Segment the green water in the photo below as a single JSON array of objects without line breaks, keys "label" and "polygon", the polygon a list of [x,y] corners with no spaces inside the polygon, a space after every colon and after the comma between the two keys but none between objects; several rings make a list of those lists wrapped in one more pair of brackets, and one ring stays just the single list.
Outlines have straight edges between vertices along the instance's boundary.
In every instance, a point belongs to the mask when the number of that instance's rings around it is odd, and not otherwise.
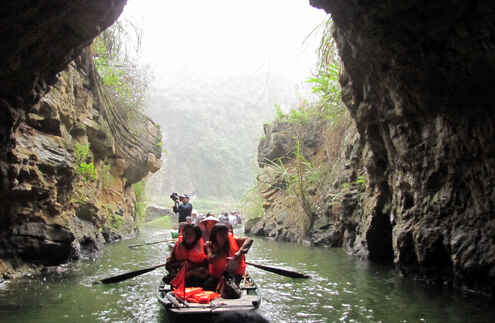
[{"label": "green water", "polygon": [[[292,268],[312,275],[312,280],[297,280],[280,276],[253,268],[249,269],[258,284],[263,299],[259,312],[273,322],[463,322],[486,323],[495,321],[495,310],[490,300],[464,296],[425,286],[420,283],[404,279],[388,268],[371,264],[349,256],[340,250],[303,247],[296,245],[257,239],[248,256],[248,261]],[[142,231],[137,239],[120,242],[107,247],[97,260],[85,260],[72,265],[67,271],[30,280],[19,280],[0,284],[0,322],[167,322],[166,314],[155,299],[155,290],[164,272],[162,268],[127,281],[111,285],[92,285],[93,281],[127,271],[135,270],[164,262],[169,252],[165,243],[130,250],[127,245],[150,241],[164,240],[170,236],[165,229],[147,228]]]}]

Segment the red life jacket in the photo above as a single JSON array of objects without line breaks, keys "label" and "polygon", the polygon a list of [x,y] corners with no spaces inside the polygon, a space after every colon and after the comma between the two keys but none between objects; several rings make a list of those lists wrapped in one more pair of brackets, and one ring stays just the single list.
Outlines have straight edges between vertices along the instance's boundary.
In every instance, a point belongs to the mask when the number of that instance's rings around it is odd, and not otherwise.
[{"label": "red life jacket", "polygon": [[[228,262],[227,257],[233,257],[238,250],[240,249],[235,238],[233,234],[229,232],[228,235],[229,248],[229,252],[228,256],[226,255],[217,258],[212,260],[209,265],[209,275],[214,276],[212,277],[218,278],[225,272]],[[245,260],[245,256],[246,255],[242,254],[239,262],[239,266],[236,271],[236,274],[240,275],[244,275],[246,266]]]},{"label": "red life jacket", "polygon": [[203,245],[203,240],[200,238],[192,249],[187,249],[182,244],[183,237],[179,236],[176,244],[174,249],[175,257],[178,261],[183,261],[187,260],[192,263],[200,263],[204,261],[207,257],[204,252]]}]

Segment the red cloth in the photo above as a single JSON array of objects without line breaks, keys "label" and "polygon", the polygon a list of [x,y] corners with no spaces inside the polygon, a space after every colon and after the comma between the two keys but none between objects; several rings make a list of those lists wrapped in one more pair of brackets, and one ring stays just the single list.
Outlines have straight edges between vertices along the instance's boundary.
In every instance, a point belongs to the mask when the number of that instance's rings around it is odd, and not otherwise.
[{"label": "red cloth", "polygon": [[221,295],[215,292],[211,291],[201,291],[195,293],[190,296],[187,297],[187,301],[192,303],[196,303],[207,304],[211,302],[213,300],[220,297]]},{"label": "red cloth", "polygon": [[[229,233],[228,232],[229,254],[217,258],[210,262],[209,267],[209,274],[214,277],[218,278],[225,272],[228,262],[227,257],[233,257],[240,248],[233,234]],[[240,259],[239,266],[237,269],[236,274],[240,275],[244,275],[246,266],[245,260],[245,256],[246,255],[242,254]]]},{"label": "red cloth", "polygon": [[[182,267],[175,277],[170,283],[173,287],[174,289],[174,293],[176,293],[176,296],[180,294],[185,295],[185,284],[187,265],[187,261]],[[177,291],[179,291],[180,292],[175,292]]]}]

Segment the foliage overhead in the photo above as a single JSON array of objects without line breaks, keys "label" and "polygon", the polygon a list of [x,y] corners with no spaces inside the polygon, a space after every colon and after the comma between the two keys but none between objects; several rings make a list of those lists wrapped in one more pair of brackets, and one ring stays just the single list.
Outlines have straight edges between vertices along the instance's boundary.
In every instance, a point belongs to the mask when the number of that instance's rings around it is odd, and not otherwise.
[{"label": "foliage overhead", "polygon": [[123,110],[124,114],[128,116],[134,111],[144,109],[144,103],[145,97],[151,78],[151,74],[149,68],[140,64],[139,59],[141,48],[142,30],[134,23],[128,19],[121,19],[100,34],[94,41],[92,46],[94,55],[94,61],[98,72],[106,88],[119,108]]}]

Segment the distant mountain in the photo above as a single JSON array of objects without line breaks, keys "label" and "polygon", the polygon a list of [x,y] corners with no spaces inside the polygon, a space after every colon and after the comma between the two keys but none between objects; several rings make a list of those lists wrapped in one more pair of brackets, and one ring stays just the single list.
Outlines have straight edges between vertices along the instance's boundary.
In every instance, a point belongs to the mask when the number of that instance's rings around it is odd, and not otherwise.
[{"label": "distant mountain", "polygon": [[166,87],[152,90],[147,105],[147,113],[152,119],[160,124],[163,132],[164,164],[160,172],[148,180],[148,197],[153,200],[161,200],[167,198],[172,191],[193,193],[202,198],[238,199],[254,182],[256,173],[256,152],[258,141],[263,132],[263,123],[274,118],[274,105],[293,106],[299,101],[295,93],[300,92],[295,84],[281,77],[270,75],[262,75],[250,76],[242,75],[208,81],[202,80],[198,77],[183,77],[175,83]]}]

